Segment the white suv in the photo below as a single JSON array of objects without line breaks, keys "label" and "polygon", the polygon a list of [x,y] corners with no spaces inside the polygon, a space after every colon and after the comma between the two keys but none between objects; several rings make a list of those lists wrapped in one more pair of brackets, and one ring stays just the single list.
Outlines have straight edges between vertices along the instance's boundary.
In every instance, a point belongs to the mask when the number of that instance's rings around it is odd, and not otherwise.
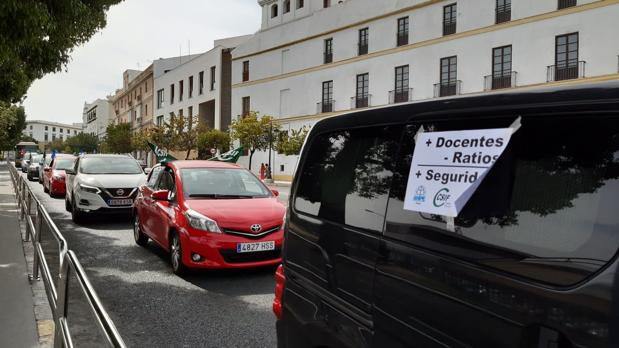
[{"label": "white suv", "polygon": [[76,161],[73,169],[66,170],[66,187],[65,208],[72,213],[72,220],[77,223],[83,222],[87,213],[131,213],[133,202],[138,192],[138,188],[145,182],[146,176],[143,170],[135,159],[126,155],[99,154],[93,155],[88,154],[79,157]]}]

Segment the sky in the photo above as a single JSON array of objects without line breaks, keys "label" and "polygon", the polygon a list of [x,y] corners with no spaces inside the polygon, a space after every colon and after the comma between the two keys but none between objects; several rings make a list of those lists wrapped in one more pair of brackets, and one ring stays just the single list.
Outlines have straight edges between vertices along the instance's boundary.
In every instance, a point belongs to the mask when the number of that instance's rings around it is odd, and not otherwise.
[{"label": "sky", "polygon": [[122,72],[127,69],[137,69],[142,70],[150,65],[154,59],[178,56],[181,51],[183,55],[204,52],[212,48],[214,40],[228,37],[255,33],[260,28],[261,12],[256,0],[125,0],[121,3],[111,7],[107,14],[107,26],[97,33],[85,44],[75,48],[71,55],[71,60],[62,73],[47,75],[33,83],[28,92],[24,105],[28,120],[44,120],[65,123],[82,122],[82,114],[84,102],[91,102],[98,98],[104,98],[122,86]]}]

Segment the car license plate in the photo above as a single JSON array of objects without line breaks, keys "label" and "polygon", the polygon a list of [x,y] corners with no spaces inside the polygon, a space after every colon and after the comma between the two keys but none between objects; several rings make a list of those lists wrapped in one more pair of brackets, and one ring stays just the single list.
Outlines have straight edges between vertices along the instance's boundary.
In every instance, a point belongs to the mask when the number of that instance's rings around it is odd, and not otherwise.
[{"label": "car license plate", "polygon": [[133,204],[133,200],[131,199],[113,199],[108,201],[108,204],[111,206],[127,205],[131,205]]},{"label": "car license plate", "polygon": [[267,241],[267,242],[245,243],[238,243],[237,246],[237,253],[255,252],[276,250],[275,249],[275,242],[273,241]]}]

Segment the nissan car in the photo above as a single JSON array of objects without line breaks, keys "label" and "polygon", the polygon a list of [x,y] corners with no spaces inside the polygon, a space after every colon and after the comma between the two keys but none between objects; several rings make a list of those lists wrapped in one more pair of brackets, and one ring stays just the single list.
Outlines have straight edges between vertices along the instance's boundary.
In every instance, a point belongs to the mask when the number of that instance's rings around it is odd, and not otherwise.
[{"label": "nissan car", "polygon": [[245,268],[278,265],[281,261],[281,254],[285,208],[278,200],[279,191],[269,189],[252,173],[234,164],[210,161],[173,161],[153,168],[146,183],[140,188],[134,207],[134,238],[138,245],[145,246],[150,238],[168,252],[174,273],[180,274],[188,268],[217,269]]}]

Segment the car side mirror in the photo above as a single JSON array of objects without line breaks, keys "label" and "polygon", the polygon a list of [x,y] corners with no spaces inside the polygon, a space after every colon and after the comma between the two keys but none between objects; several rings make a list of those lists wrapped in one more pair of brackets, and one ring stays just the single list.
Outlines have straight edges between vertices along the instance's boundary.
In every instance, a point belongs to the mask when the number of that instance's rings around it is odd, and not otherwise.
[{"label": "car side mirror", "polygon": [[147,168],[149,167],[145,168],[144,169],[144,173],[147,175],[151,173],[152,169],[153,168]]},{"label": "car side mirror", "polygon": [[272,187],[271,191],[275,197],[279,197],[280,194],[278,190],[277,189],[273,189]]},{"label": "car side mirror", "polygon": [[65,169],[65,173],[68,175],[76,175],[76,173],[74,169]]},{"label": "car side mirror", "polygon": [[152,199],[158,201],[168,201],[169,199],[169,191],[167,190],[159,190],[152,193],[151,196]]},{"label": "car side mirror", "polygon": [[46,167],[42,170],[45,172],[48,172],[52,169],[50,167]]}]

